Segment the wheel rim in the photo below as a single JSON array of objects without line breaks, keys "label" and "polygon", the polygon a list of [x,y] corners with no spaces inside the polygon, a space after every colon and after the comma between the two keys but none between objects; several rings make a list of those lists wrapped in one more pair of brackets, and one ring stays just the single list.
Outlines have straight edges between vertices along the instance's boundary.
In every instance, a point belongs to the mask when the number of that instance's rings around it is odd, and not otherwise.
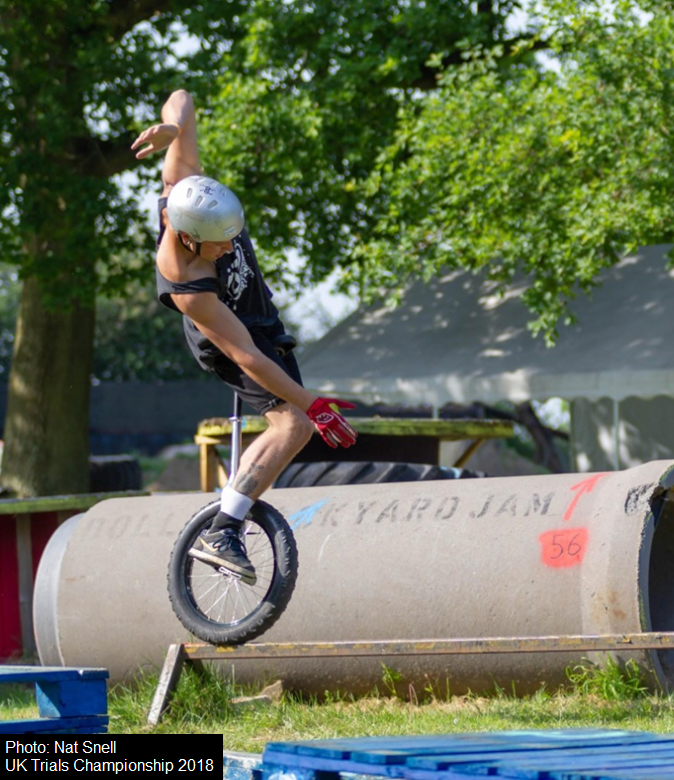
[{"label": "wheel rim", "polygon": [[244,523],[243,533],[248,556],[256,571],[257,580],[254,585],[247,584],[238,578],[221,573],[213,567],[190,556],[185,556],[185,575],[184,579],[188,601],[201,618],[214,625],[222,627],[234,627],[255,614],[264,603],[272,587],[276,570],[276,562],[272,540],[266,530],[257,522],[249,517]]}]

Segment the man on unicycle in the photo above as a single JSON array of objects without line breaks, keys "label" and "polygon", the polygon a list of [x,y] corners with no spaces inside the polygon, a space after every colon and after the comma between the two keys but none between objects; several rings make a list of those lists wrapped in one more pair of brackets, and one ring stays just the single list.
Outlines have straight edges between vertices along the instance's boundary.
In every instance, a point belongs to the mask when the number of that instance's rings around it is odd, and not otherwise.
[{"label": "man on unicycle", "polygon": [[245,228],[244,212],[236,195],[224,185],[203,175],[197,144],[197,128],[193,100],[185,90],[172,93],[161,110],[162,122],[145,129],[131,145],[138,159],[167,149],[162,172],[163,190],[159,203],[160,229],[157,246],[156,271],[159,301],[181,314],[188,346],[202,368],[219,376],[269,424],[267,430],[244,451],[234,482],[223,489],[220,509],[207,533],[200,535],[188,554],[205,563],[234,572],[245,582],[254,583],[256,578],[241,536],[242,523],[251,507],[308,441],[315,428],[330,447],[350,447],[356,440],[357,434],[337,409],[355,408],[352,403],[317,396],[304,388],[294,354],[280,355],[276,347],[285,331],[261,274],[251,240]]}]

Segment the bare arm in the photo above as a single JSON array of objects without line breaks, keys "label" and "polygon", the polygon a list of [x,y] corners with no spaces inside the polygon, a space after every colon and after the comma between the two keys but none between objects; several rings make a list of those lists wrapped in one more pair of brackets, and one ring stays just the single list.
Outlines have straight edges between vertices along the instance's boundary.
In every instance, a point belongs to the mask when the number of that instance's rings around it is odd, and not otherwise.
[{"label": "bare arm", "polygon": [[142,159],[154,153],[168,149],[164,162],[162,174],[165,195],[179,181],[188,176],[202,173],[198,150],[195,108],[191,95],[183,89],[172,93],[161,109],[162,123],[153,125],[144,130],[133,143],[131,149],[138,150],[135,157]]},{"label": "bare arm", "polygon": [[249,376],[268,391],[306,412],[318,397],[297,383],[256,347],[247,329],[229,309],[220,301],[214,293],[191,294],[173,295],[172,299],[183,314],[187,315],[197,326],[202,333]]}]

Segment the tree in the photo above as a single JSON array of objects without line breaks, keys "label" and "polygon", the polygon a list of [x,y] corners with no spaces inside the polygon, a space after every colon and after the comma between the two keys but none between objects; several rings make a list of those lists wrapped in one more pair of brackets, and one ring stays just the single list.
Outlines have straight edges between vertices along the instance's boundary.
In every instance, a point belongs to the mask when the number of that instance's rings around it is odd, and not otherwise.
[{"label": "tree", "polygon": [[[402,96],[429,87],[427,57],[447,39],[447,63],[456,55],[457,33],[490,43],[499,39],[508,11],[519,4],[510,0],[474,4],[449,0],[390,2],[371,0],[318,0],[312,4],[204,0],[201,5],[175,0],[0,0],[0,215],[5,259],[17,264],[23,284],[10,377],[2,477],[4,485],[23,496],[87,490],[88,412],[96,292],[122,289],[137,277],[139,271],[110,261],[139,246],[135,226],[142,223],[134,198],[120,191],[118,174],[136,164],[128,148],[140,123],[156,116],[159,105],[172,88],[185,85],[203,99],[211,93],[217,68],[227,67],[235,76],[223,90],[241,87],[242,99],[254,92],[257,80],[269,71],[266,87],[271,93],[278,74],[293,95],[309,75],[311,109],[319,104],[322,142],[331,165],[317,181],[299,181],[290,192],[274,181],[261,180],[259,172],[273,170],[294,147],[268,151],[268,139],[263,139],[264,153],[246,176],[247,199],[263,203],[255,230],[279,256],[285,234],[275,229],[294,218],[300,227],[294,232],[299,248],[319,247],[322,251],[312,259],[312,279],[324,276],[334,256],[329,245],[352,247],[359,241],[359,230],[372,222],[372,211],[353,195],[354,183],[365,177],[384,140],[391,138]],[[198,51],[179,57],[173,45],[185,28],[199,38]],[[289,193],[298,204],[293,213],[285,208]],[[240,153],[242,163],[253,147],[244,146]],[[376,89],[363,89],[370,78]]]},{"label": "tree", "polygon": [[[497,290],[518,274],[527,279],[523,302],[532,312],[531,329],[553,344],[559,323],[573,320],[570,303],[579,292],[590,293],[602,269],[641,244],[671,241],[673,153],[671,68],[673,40],[671,2],[544,0],[532,3],[527,32],[519,35],[508,33],[507,17],[519,3],[438,3],[314,2],[308,4],[256,4],[247,33],[234,47],[208,127],[205,152],[209,165],[254,201],[255,235],[281,269],[288,246],[297,249],[306,260],[300,283],[317,281],[339,266],[343,289],[356,286],[362,296],[395,295],[414,277],[428,278],[448,267],[463,267],[488,274]],[[541,65],[533,53],[545,52],[554,67]],[[307,47],[307,30],[318,43]]]},{"label": "tree", "polygon": [[[144,222],[131,196],[121,192],[117,175],[136,164],[129,147],[141,121],[156,116],[161,97],[187,80],[184,62],[170,50],[181,32],[175,21],[182,17],[203,40],[203,46],[191,57],[193,90],[206,89],[209,82],[203,76],[222,55],[216,41],[236,36],[237,3],[204,2],[198,9],[183,0],[0,0],[0,225],[3,237],[3,259],[17,264],[23,284],[10,376],[2,479],[5,486],[24,496],[88,490],[88,406],[94,326],[94,305],[96,292],[120,290],[147,270],[117,265],[110,260],[139,247],[137,227]],[[151,242],[144,244],[151,259]]]},{"label": "tree", "polygon": [[473,3],[463,0],[313,0],[301,3],[262,2],[249,5],[242,27],[248,32],[234,43],[219,81],[220,93],[201,120],[205,168],[243,194],[253,234],[272,271],[284,275],[288,248],[296,249],[305,262],[300,274],[300,286],[323,280],[335,267],[341,267],[343,287],[370,285],[370,269],[358,248],[372,233],[388,199],[382,190],[364,192],[363,187],[375,168],[380,154],[394,141],[405,107],[414,112],[426,95],[438,88],[438,68],[432,62],[451,68],[461,63],[465,45],[502,46],[504,63],[515,64],[511,55],[521,36],[508,33],[507,19],[522,3],[512,0]]},{"label": "tree", "polygon": [[421,110],[407,110],[396,137],[362,189],[385,202],[374,228],[359,251],[368,260],[370,284],[392,288],[420,268],[429,276],[442,268],[462,266],[488,274],[498,289],[519,274],[526,284],[522,299],[533,313],[532,329],[553,344],[559,323],[573,320],[568,304],[581,291],[590,292],[602,270],[641,245],[670,242],[674,236],[674,168],[673,93],[674,23],[671,14],[644,15],[654,4],[623,1],[611,5],[560,1],[547,3],[539,23],[557,67],[522,66],[504,76],[497,55],[474,50],[464,67],[443,71],[440,89],[424,98]]}]

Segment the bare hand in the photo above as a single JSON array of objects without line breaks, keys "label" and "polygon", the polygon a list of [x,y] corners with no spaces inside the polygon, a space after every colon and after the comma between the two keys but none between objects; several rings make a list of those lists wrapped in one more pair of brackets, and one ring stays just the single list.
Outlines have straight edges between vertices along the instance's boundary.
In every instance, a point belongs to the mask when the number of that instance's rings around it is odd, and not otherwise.
[{"label": "bare hand", "polygon": [[141,149],[136,154],[136,159],[142,159],[153,153],[161,151],[167,148],[179,136],[179,129],[177,125],[173,124],[158,124],[150,127],[143,131],[132,144],[131,149],[134,150],[144,144],[148,145]]}]

